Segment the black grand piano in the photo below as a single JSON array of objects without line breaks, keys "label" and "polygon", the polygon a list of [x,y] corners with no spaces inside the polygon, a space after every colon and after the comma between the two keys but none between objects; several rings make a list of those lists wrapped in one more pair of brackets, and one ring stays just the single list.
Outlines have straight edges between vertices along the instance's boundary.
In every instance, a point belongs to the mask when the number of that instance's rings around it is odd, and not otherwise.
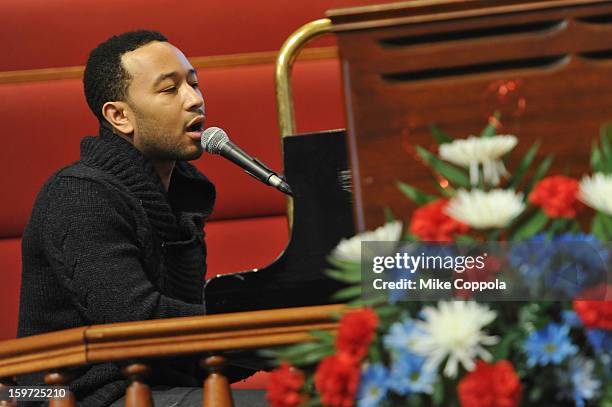
[{"label": "black grand piano", "polygon": [[341,239],[354,235],[350,171],[348,167],[347,152],[344,130],[300,135],[284,138],[284,158],[285,178],[292,188],[294,201],[294,221],[288,245],[282,254],[271,264],[264,268],[218,276],[207,281],[204,294],[206,311],[210,314],[324,304],[331,303],[330,296],[343,286],[324,276],[324,271],[329,267],[326,258]]}]

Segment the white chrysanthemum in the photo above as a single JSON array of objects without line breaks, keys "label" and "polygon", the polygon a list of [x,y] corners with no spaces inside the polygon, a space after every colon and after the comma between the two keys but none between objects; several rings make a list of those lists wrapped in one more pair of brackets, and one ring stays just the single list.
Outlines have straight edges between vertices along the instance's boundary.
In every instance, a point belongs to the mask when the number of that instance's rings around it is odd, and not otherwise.
[{"label": "white chrysanthemum", "polygon": [[470,191],[463,190],[459,190],[455,196],[450,200],[445,210],[449,216],[476,229],[481,229],[505,227],[517,216],[524,210],[525,206],[522,193],[516,193],[512,190],[496,189],[487,192],[475,189]]},{"label": "white chrysanthemum", "polygon": [[426,358],[425,369],[436,369],[444,359],[448,357],[443,373],[448,377],[457,377],[459,362],[466,369],[470,371],[475,367],[474,359],[479,358],[487,361],[491,360],[491,355],[482,345],[494,345],[499,341],[499,337],[487,335],[482,329],[496,318],[496,312],[491,310],[487,306],[470,301],[450,301],[448,302],[439,302],[437,308],[429,306],[422,308],[423,321],[417,321],[416,339],[412,344],[414,352]]},{"label": "white chrysanthemum", "polygon": [[385,242],[387,241],[396,242],[400,240],[402,228],[402,223],[398,221],[390,222],[372,231],[367,231],[348,239],[342,239],[332,253],[332,256],[339,259],[357,262],[361,260],[361,241]]},{"label": "white chrysanthemum", "polygon": [[580,182],[579,199],[587,205],[595,209],[612,216],[612,174],[595,173],[593,176],[584,176]]},{"label": "white chrysanthemum", "polygon": [[484,181],[492,185],[498,185],[500,180],[500,176],[506,176],[507,172],[500,158],[514,148],[517,143],[517,138],[512,135],[497,135],[497,136],[486,138],[471,136],[466,139],[457,139],[450,143],[442,144],[439,148],[439,154],[442,159],[463,167],[469,168],[471,185],[476,185],[478,182],[478,167],[482,164]]}]

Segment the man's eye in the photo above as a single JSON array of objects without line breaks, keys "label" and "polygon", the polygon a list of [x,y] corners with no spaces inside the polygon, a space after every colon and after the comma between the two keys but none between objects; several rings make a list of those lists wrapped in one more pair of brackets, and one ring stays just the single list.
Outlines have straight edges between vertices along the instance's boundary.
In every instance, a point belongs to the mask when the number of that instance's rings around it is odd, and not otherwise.
[{"label": "man's eye", "polygon": [[163,93],[174,93],[176,91],[176,87],[173,86],[173,87],[166,88],[161,91]]},{"label": "man's eye", "polygon": [[194,89],[199,87],[199,83],[197,82],[193,82],[195,83],[190,84]]}]

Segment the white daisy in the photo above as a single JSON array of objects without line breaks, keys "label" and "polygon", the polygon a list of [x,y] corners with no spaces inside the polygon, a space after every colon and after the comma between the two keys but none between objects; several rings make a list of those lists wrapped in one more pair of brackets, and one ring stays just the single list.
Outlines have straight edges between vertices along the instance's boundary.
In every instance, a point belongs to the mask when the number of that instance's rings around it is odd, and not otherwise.
[{"label": "white daisy", "polygon": [[591,176],[584,176],[580,182],[579,199],[587,205],[595,209],[612,216],[612,174],[595,173]]},{"label": "white daisy", "polygon": [[386,224],[372,231],[367,231],[348,239],[342,239],[338,244],[332,253],[332,257],[339,259],[357,262],[361,260],[361,241],[384,242],[398,242],[401,236],[402,223],[398,221],[394,221]]},{"label": "white daisy", "polygon": [[478,182],[478,170],[480,165],[482,165],[484,181],[492,185],[499,185],[500,177],[508,174],[500,158],[514,148],[517,143],[517,138],[512,135],[497,135],[497,136],[486,138],[471,136],[466,139],[457,139],[450,143],[442,144],[439,148],[439,154],[442,159],[463,167],[469,168],[471,185],[476,185]]},{"label": "white daisy", "polygon": [[423,320],[416,323],[418,335],[412,345],[414,352],[426,358],[425,369],[436,369],[444,359],[448,357],[443,373],[448,377],[456,377],[458,372],[458,363],[462,364],[464,368],[470,371],[475,367],[475,359],[479,358],[489,362],[493,356],[481,345],[494,345],[499,341],[499,337],[487,335],[482,329],[496,318],[496,312],[491,310],[487,306],[474,302],[450,301],[448,302],[439,302],[437,308],[429,306],[422,308]]},{"label": "white daisy", "polygon": [[524,210],[525,206],[522,193],[517,193],[513,190],[495,189],[487,192],[475,189],[468,191],[461,189],[456,194],[449,202],[445,210],[449,216],[476,229],[480,229],[495,228],[507,226],[510,222]]}]

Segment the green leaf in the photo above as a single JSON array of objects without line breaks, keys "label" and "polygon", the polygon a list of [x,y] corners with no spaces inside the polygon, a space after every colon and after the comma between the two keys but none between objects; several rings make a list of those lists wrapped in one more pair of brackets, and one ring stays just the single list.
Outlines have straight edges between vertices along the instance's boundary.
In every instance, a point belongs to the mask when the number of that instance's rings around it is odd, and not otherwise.
[{"label": "green leaf", "polygon": [[553,220],[550,226],[547,231],[547,235],[550,240],[553,236],[561,233],[567,229],[568,225],[569,225],[571,220],[568,218],[558,218]]},{"label": "green leaf", "polygon": [[528,169],[531,165],[535,157],[540,146],[539,142],[533,145],[525,155],[522,159],[513,175],[509,181],[508,188],[515,189],[520,185]]},{"label": "green leaf", "polygon": [[361,282],[361,273],[355,273],[351,271],[349,272],[345,271],[331,270],[326,270],[324,274],[335,280],[351,284],[355,284]]},{"label": "green leaf", "polygon": [[333,256],[329,256],[327,260],[334,266],[339,270],[344,271],[349,271],[355,273],[355,272],[360,273],[361,267],[360,261],[352,261],[338,258]]},{"label": "green leaf", "polygon": [[292,364],[296,366],[300,366],[311,365],[318,362],[322,359],[335,353],[335,349],[332,347],[326,347],[328,348],[323,348],[316,350],[304,355],[287,360]]},{"label": "green leaf", "polygon": [[520,332],[516,330],[513,330],[505,335],[501,341],[491,350],[494,360],[508,359],[510,352],[511,347],[514,343],[519,341],[522,336]]},{"label": "green leaf", "polygon": [[433,393],[432,396],[432,400],[435,405],[441,405],[444,401],[444,396],[445,394],[444,389],[444,385],[442,381],[437,381],[434,385]]},{"label": "green leaf", "polygon": [[540,181],[546,174],[550,168],[555,155],[550,154],[540,164],[537,168],[533,177],[529,182],[526,187],[524,191],[525,197],[523,198],[527,199],[530,192],[536,183]]},{"label": "green leaf", "polygon": [[475,242],[476,240],[475,238],[469,235],[455,235],[455,241],[459,242],[470,243]]},{"label": "green leaf", "polygon": [[612,238],[612,220],[607,219],[606,215],[598,211],[595,215],[592,221],[591,228],[591,233],[598,239],[604,242],[606,242]]},{"label": "green leaf", "polygon": [[452,186],[448,185],[444,189],[437,180],[434,180],[435,186],[442,196],[442,197],[451,198],[454,194],[455,189]]},{"label": "green leaf", "polygon": [[408,198],[414,202],[419,206],[422,206],[439,198],[427,194],[411,186],[400,181],[399,180],[396,184],[400,191]]},{"label": "green leaf", "polygon": [[285,360],[292,362],[297,359],[300,359],[313,352],[323,350],[321,349],[333,350],[333,343],[323,343],[320,341],[314,341],[312,342],[306,342],[293,345],[279,349],[267,349],[257,352],[264,357],[275,359],[276,361]]},{"label": "green leaf", "polygon": [[469,189],[470,183],[469,178],[466,172],[442,161],[427,150],[417,145],[416,149],[418,154],[437,172],[442,176],[451,182]]},{"label": "green leaf", "polygon": [[357,285],[355,286],[354,286],[342,289],[335,293],[332,297],[333,300],[345,301],[346,300],[352,299],[361,295],[361,285]]},{"label": "green leaf", "polygon": [[604,166],[602,162],[602,155],[600,149],[595,146],[592,148],[590,162],[591,160],[591,167],[594,173],[595,172],[605,172],[604,170]]},{"label": "green leaf", "polygon": [[514,240],[522,240],[527,239],[533,236],[544,228],[549,219],[547,215],[540,208],[532,217],[515,230],[511,237],[513,241]]},{"label": "green leaf", "polygon": [[377,307],[375,311],[376,311],[377,315],[383,319],[394,316],[400,313],[401,313],[401,309],[397,306],[396,305],[388,304],[388,305]]},{"label": "green leaf", "polygon": [[[492,124],[491,120],[483,130],[480,135],[481,138],[487,138],[495,136],[496,132],[496,128],[493,121],[493,123]],[[500,112],[496,111],[493,115],[498,121],[501,116]]]},{"label": "green leaf", "polygon": [[453,138],[448,135],[441,130],[437,125],[433,123],[429,125],[429,129],[437,143],[439,145],[452,142]]},{"label": "green leaf", "polygon": [[539,386],[533,386],[529,392],[528,396],[528,400],[533,403],[539,402],[542,397],[543,393],[543,389]]},{"label": "green leaf", "polygon": [[318,343],[330,344],[333,345],[335,339],[335,335],[330,332],[326,331],[312,331],[308,334],[320,340]]},{"label": "green leaf", "polygon": [[385,206],[383,209],[385,220],[387,223],[395,221],[396,219],[393,213],[389,207]]}]

